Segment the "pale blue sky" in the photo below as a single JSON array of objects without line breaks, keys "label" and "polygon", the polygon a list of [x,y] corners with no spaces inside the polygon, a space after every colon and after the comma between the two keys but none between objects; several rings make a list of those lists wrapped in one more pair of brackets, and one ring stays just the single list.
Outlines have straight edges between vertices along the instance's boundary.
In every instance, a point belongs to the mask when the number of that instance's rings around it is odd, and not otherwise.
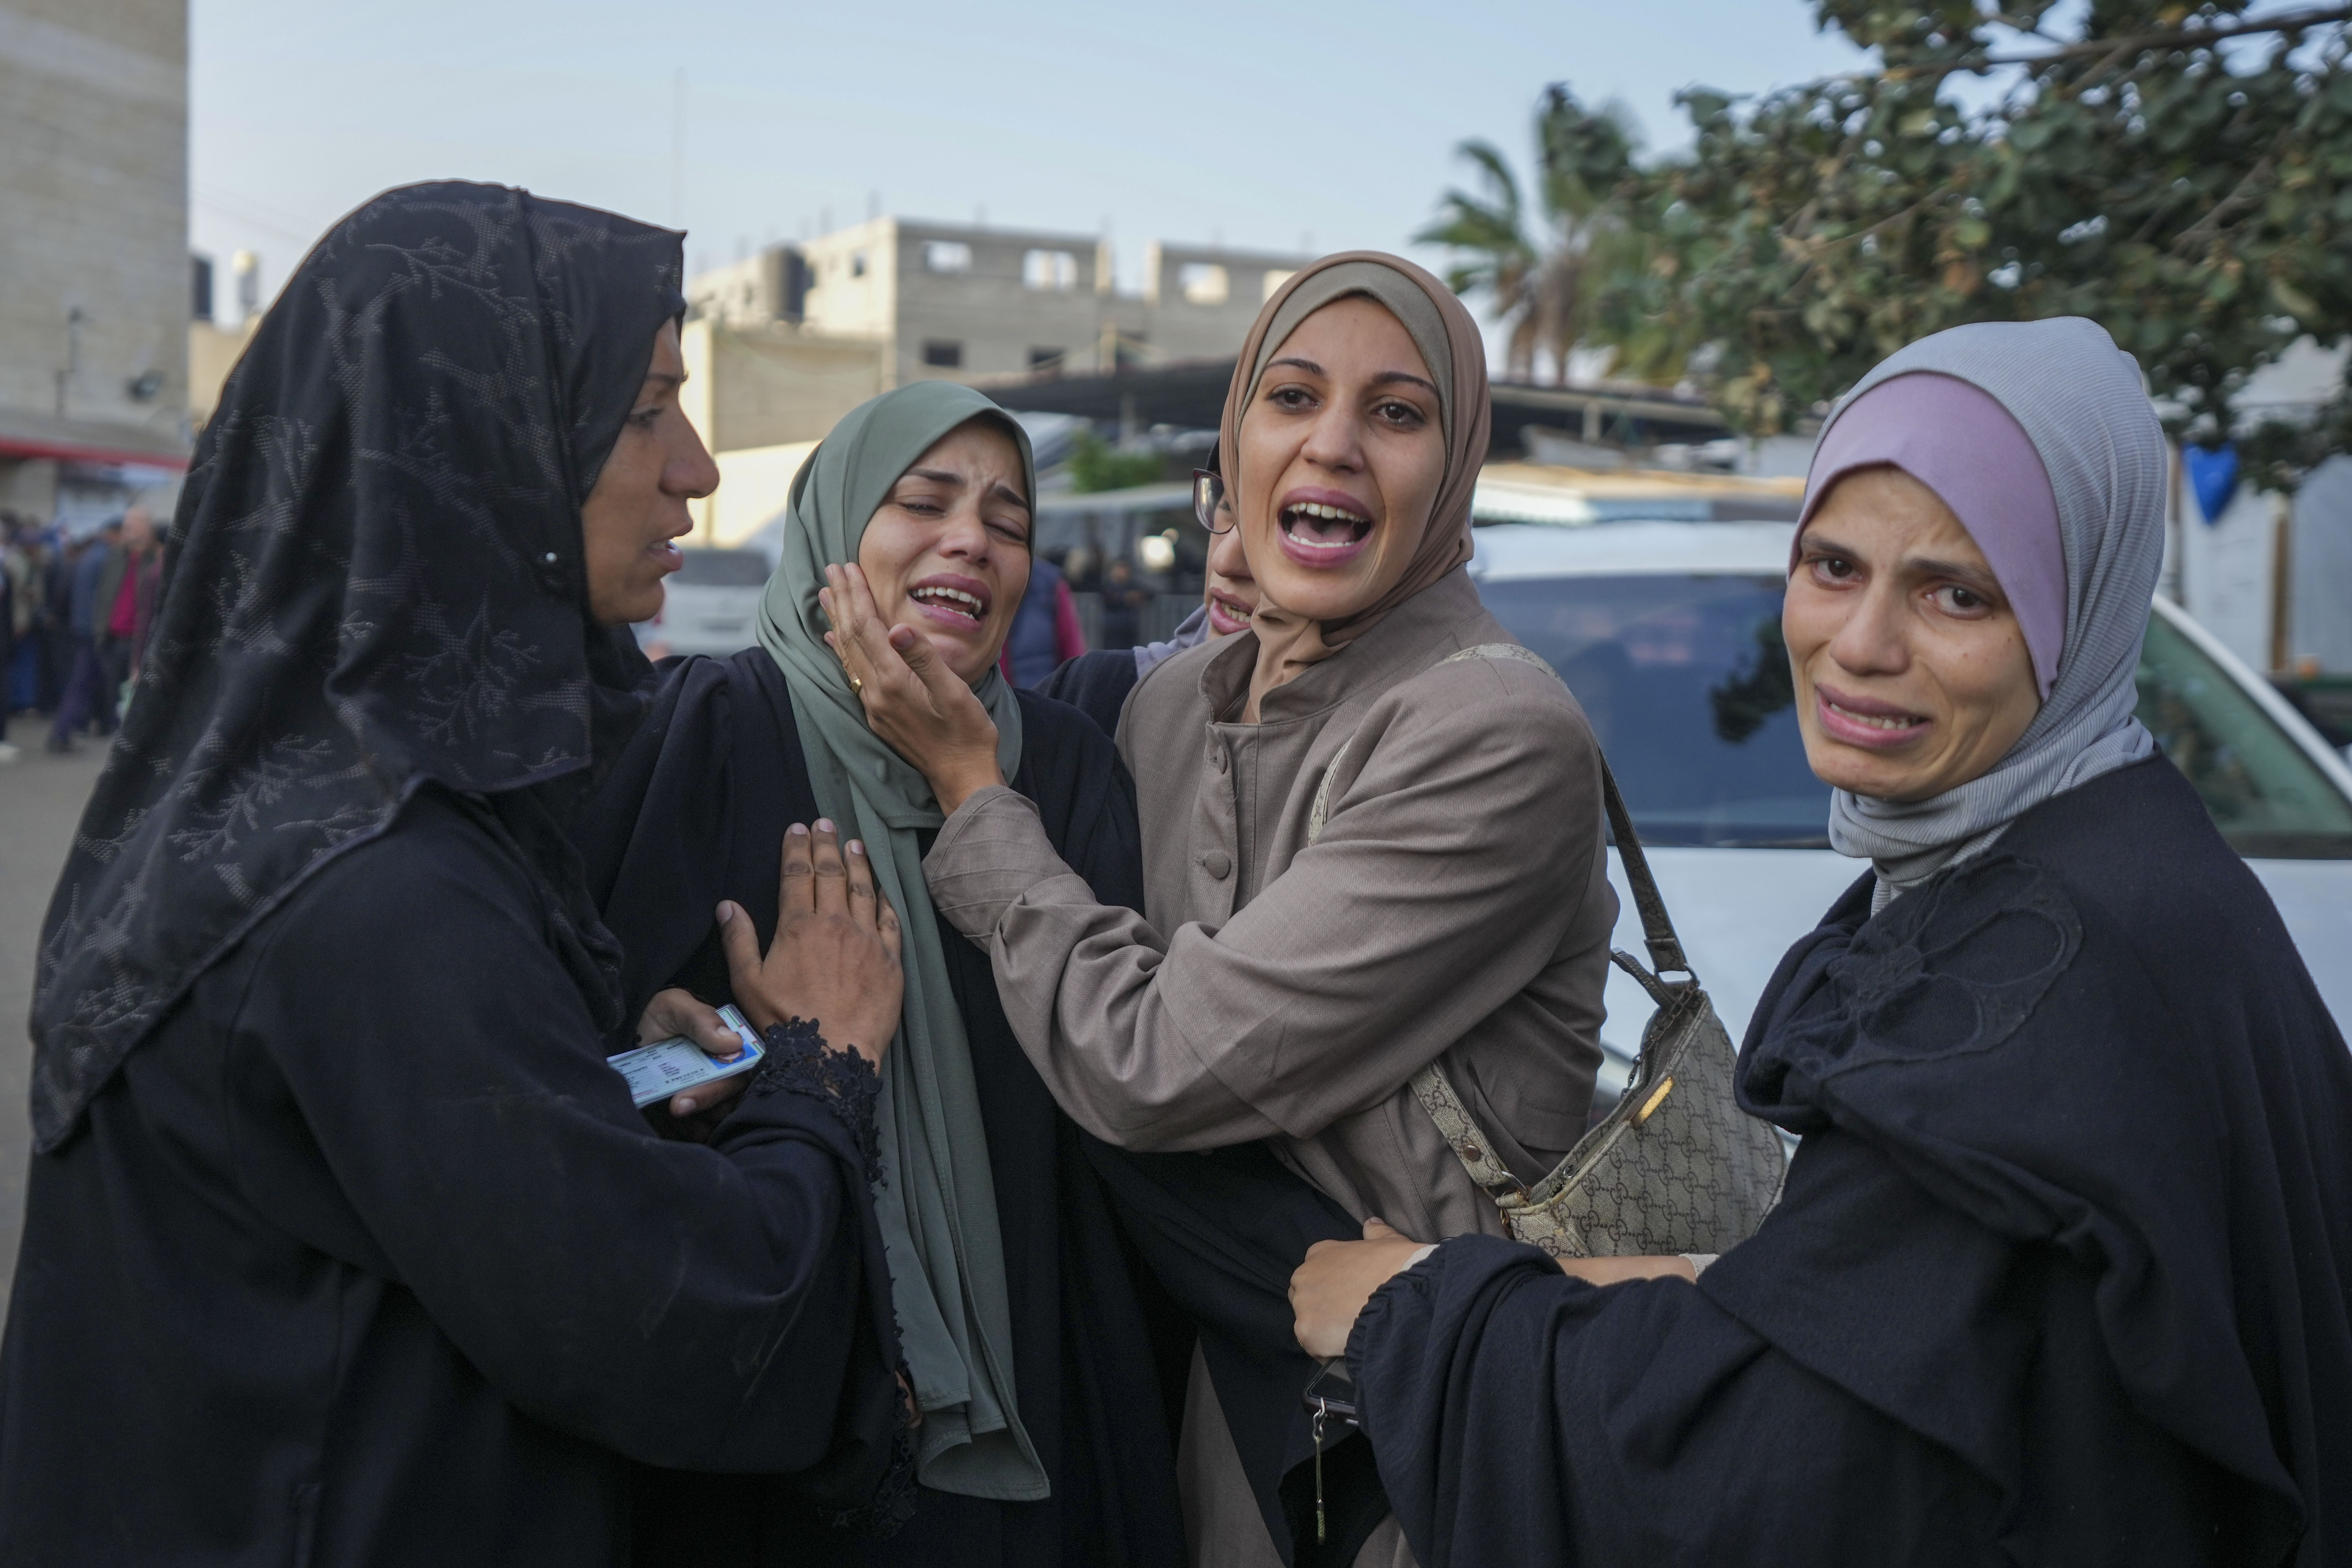
[{"label": "pale blue sky", "polygon": [[[1486,136],[1523,161],[1531,108],[1546,82],[1564,79],[1588,101],[1623,100],[1656,146],[1686,140],[1672,93],[1691,83],[1749,91],[1852,68],[1859,58],[1839,38],[1816,35],[1801,0],[1481,3],[1083,5],[1055,0],[998,7],[931,0],[853,6],[678,0],[658,6],[595,0],[406,0],[395,6],[316,0],[194,0],[192,171],[194,242],[222,261],[239,247],[258,251],[270,291],[331,219],[385,185],[444,175],[496,180],[690,228],[689,266],[732,260],[740,247],[863,218],[873,192],[891,214],[1080,231],[1110,227],[1128,276],[1150,237],[1280,248],[1402,247],[1460,169],[1451,151],[1465,136]],[[673,72],[688,73],[683,213],[672,197]]]}]

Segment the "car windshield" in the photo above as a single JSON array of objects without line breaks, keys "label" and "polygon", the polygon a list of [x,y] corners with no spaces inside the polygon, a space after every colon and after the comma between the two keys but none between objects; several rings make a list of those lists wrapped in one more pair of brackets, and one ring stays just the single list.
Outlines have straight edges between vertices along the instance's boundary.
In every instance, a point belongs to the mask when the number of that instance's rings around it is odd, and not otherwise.
[{"label": "car windshield", "polygon": [[683,586],[720,588],[763,587],[772,571],[767,556],[761,551],[749,549],[709,549],[688,548],[682,551],[683,563],[668,581]]},{"label": "car windshield", "polygon": [[2249,693],[2160,615],[2151,619],[2138,671],[2138,716],[2167,754],[2196,787],[2225,837],[2241,854],[2253,858],[2352,858],[2352,805]]},{"label": "car windshield", "polygon": [[[1480,596],[1513,634],[1552,664],[1579,697],[1610,760],[1644,842],[1660,846],[1825,847],[1829,792],[1806,765],[1780,625],[1782,583],[1780,577],[1658,573],[1486,581]],[[2260,858],[2352,858],[2352,807],[2295,742],[2222,668],[2161,616],[2152,617],[2138,673],[2139,717],[2200,795],[2227,839],[2243,855]]]},{"label": "car windshield", "polygon": [[1793,710],[1793,694],[1780,634],[1781,582],[1778,577],[1681,574],[1591,575],[1483,583],[1480,597],[1514,635],[1559,670],[1585,709],[1645,843],[1659,845],[1825,847],[1829,792],[1807,765]]}]

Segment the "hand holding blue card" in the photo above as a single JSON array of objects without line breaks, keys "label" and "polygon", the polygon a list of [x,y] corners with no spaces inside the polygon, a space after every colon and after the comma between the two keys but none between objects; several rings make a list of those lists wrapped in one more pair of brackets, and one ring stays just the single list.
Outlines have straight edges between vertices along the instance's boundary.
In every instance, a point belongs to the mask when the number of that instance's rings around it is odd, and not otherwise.
[{"label": "hand holding blue card", "polygon": [[718,1009],[720,1016],[742,1041],[742,1051],[730,1058],[716,1058],[682,1035],[610,1056],[607,1062],[628,1081],[635,1105],[641,1108],[698,1086],[740,1074],[755,1068],[765,1053],[760,1038],[740,1012],[731,1003]]}]

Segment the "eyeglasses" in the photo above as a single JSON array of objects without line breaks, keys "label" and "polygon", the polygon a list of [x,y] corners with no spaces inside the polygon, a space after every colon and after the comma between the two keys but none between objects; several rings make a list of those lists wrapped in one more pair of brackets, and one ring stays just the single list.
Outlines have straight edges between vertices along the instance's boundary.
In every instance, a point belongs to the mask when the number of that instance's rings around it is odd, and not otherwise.
[{"label": "eyeglasses", "polygon": [[1197,468],[1193,470],[1192,488],[1193,509],[1197,520],[1210,533],[1218,534],[1231,531],[1234,523],[1232,512],[1226,511],[1221,523],[1219,514],[1228,502],[1225,485],[1220,473],[1212,469]]}]

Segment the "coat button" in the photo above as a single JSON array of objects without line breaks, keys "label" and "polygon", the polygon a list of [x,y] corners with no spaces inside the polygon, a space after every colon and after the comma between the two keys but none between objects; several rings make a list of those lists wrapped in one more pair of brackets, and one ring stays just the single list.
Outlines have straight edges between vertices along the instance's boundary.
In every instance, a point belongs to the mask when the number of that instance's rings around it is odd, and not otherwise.
[{"label": "coat button", "polygon": [[1202,857],[1200,863],[1213,879],[1223,880],[1228,876],[1232,868],[1232,863],[1228,856],[1221,851],[1211,851]]}]

